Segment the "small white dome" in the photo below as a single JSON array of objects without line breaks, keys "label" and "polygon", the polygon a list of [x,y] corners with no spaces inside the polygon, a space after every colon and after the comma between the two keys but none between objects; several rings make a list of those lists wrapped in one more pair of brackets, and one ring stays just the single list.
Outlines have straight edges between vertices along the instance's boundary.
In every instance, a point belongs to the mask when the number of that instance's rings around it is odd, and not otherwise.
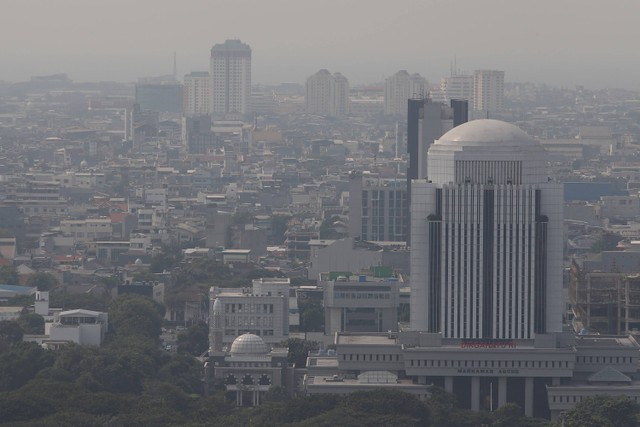
[{"label": "small white dome", "polygon": [[269,348],[262,338],[254,334],[246,333],[236,338],[231,345],[230,352],[233,355],[266,354],[270,352]]}]

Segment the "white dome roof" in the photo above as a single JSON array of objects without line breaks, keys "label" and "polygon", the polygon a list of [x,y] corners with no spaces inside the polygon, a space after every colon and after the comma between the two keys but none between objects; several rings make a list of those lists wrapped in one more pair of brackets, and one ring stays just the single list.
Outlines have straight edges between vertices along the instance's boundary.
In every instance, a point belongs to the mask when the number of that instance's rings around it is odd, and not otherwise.
[{"label": "white dome roof", "polygon": [[246,333],[236,338],[231,345],[230,352],[233,355],[262,354],[266,354],[270,352],[269,348],[262,338],[254,334]]},{"label": "white dome roof", "polygon": [[494,145],[498,144],[511,145],[530,145],[536,141],[518,127],[512,124],[497,120],[491,119],[481,119],[467,122],[450,130],[439,139],[435,144],[456,145]]}]

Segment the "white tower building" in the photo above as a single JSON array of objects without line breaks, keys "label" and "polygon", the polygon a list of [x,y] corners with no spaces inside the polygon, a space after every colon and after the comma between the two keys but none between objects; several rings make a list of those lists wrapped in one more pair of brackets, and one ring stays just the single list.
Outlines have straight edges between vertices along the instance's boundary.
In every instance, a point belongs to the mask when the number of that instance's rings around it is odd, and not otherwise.
[{"label": "white tower building", "polygon": [[424,98],[428,92],[428,83],[426,79],[419,74],[415,73],[410,75],[406,70],[401,70],[385,80],[384,101],[384,111],[385,115],[390,115],[407,116],[407,104],[409,99]]},{"label": "white tower building", "polygon": [[503,109],[504,95],[504,71],[492,70],[476,70],[474,73],[474,95],[473,102],[474,110],[480,112],[491,112],[498,111]]},{"label": "white tower building", "polygon": [[249,45],[243,43],[239,40],[227,40],[222,44],[215,44],[211,50],[211,67],[210,71],[211,85],[211,113],[216,114],[245,114],[249,112],[251,91],[251,49]]},{"label": "white tower building", "polygon": [[186,116],[197,116],[210,114],[211,102],[211,80],[209,72],[192,72],[184,76],[183,93],[183,114]]},{"label": "white tower building", "polygon": [[305,96],[306,110],[308,113],[331,117],[343,117],[348,114],[349,106],[349,83],[347,78],[338,71],[332,75],[327,69],[323,69],[306,79],[306,96]]},{"label": "white tower building", "polygon": [[411,209],[411,323],[414,330],[442,333],[447,338],[532,339],[534,334],[562,331],[562,215],[563,205],[561,184],[549,182],[546,173],[546,153],[540,144],[514,125],[494,120],[476,120],[461,125],[449,131],[432,144],[428,153],[428,180],[412,180]]}]

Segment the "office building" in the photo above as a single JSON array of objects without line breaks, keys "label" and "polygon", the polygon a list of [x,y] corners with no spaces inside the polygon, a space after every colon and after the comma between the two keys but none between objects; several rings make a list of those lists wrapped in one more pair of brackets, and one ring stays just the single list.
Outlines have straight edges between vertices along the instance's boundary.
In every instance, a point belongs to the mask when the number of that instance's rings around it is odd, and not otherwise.
[{"label": "office building", "polygon": [[306,94],[305,99],[306,107],[306,111],[311,114],[315,114],[328,117],[343,117],[347,115],[349,111],[349,83],[346,77],[337,72],[332,75],[328,70],[323,69],[306,79]]},{"label": "office building", "polygon": [[193,72],[184,76],[183,93],[183,114],[186,116],[198,116],[210,114],[211,102],[211,80],[209,72]]},{"label": "office building", "polygon": [[402,70],[385,80],[384,97],[384,114],[387,115],[407,117],[407,101],[410,99],[422,98],[426,97],[428,90],[428,83],[426,79],[419,74],[415,73],[410,75],[406,70]]},{"label": "office building", "polygon": [[477,339],[534,339],[534,334],[562,331],[562,211],[563,207],[562,186],[549,181],[546,172],[546,154],[542,146],[514,125],[494,120],[475,120],[457,127],[440,137],[429,149],[426,179],[412,181],[411,226],[411,267],[412,277],[411,324],[413,330],[442,333],[442,338]]},{"label": "office building", "polygon": [[141,110],[146,110],[165,113],[174,113],[178,114],[182,112],[183,97],[182,86],[178,83],[168,82],[162,83],[138,83],[135,87],[135,92],[136,102],[139,106]]},{"label": "office building", "polygon": [[211,113],[215,115],[237,114],[242,115],[250,112],[251,82],[251,49],[249,45],[243,43],[238,39],[227,40],[223,43],[214,45],[211,50],[210,74],[211,82]]},{"label": "office building", "polygon": [[216,146],[216,137],[212,130],[212,123],[211,116],[203,115],[204,116],[182,117],[182,143],[187,153],[192,154],[206,154],[211,153]]},{"label": "office building", "polygon": [[473,77],[474,81],[473,85],[474,89],[473,103],[474,109],[481,117],[485,117],[493,112],[502,111],[504,102],[504,71],[492,70],[476,70]]},{"label": "office building", "polygon": [[[464,102],[452,103],[450,107],[443,103],[434,101],[429,98],[408,99],[407,136],[407,149],[409,157],[409,163],[407,171],[407,197],[409,205],[411,204],[411,186],[412,180],[425,178],[427,174],[427,155],[429,148],[434,141],[457,124],[465,123],[468,118],[468,104]],[[410,210],[406,210],[406,223],[410,224]],[[409,234],[406,242],[410,243],[411,236]]]},{"label": "office building", "polygon": [[320,284],[324,291],[324,298],[323,303],[325,318],[325,335],[333,335],[337,332],[378,332],[397,331],[398,325],[399,291],[402,284],[396,277],[374,277],[366,274],[350,275],[341,275],[332,280],[330,275],[322,273]]},{"label": "office building", "polygon": [[253,334],[262,337],[266,343],[278,343],[288,338],[289,332],[289,289],[290,285],[288,279],[266,279],[253,280],[253,287],[248,289],[242,288],[223,288],[211,287],[210,292],[210,347],[212,351],[220,351],[222,345],[231,343],[237,337],[245,333]]},{"label": "office building", "polygon": [[600,394],[623,395],[640,402],[640,383],[637,379],[639,346],[633,336],[579,335],[563,332],[562,273],[562,232],[563,192],[561,185],[549,181],[545,172],[547,156],[540,144],[513,125],[494,120],[476,120],[458,126],[437,139],[429,148],[427,179],[412,181],[411,231],[411,328],[401,328],[399,333],[337,333],[335,339],[336,355],[311,355],[304,383],[308,393],[342,393],[364,389],[374,382],[376,387],[403,390],[424,398],[426,394],[419,386],[435,385],[455,394],[460,405],[473,410],[491,411],[508,403],[520,405],[526,415],[557,420],[584,398]]},{"label": "office building", "polygon": [[408,223],[407,225],[408,211],[406,179],[384,179],[375,174],[367,172],[351,172],[349,179],[349,236],[360,240],[404,242],[407,238]]}]

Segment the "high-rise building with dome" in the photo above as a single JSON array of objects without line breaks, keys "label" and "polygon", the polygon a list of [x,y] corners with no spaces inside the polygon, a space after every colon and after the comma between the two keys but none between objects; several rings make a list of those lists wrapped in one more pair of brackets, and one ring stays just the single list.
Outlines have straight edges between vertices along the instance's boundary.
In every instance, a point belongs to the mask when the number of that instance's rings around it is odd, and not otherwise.
[{"label": "high-rise building with dome", "polygon": [[414,330],[441,333],[443,338],[480,339],[533,339],[535,334],[562,331],[562,325],[562,186],[547,179],[547,156],[541,145],[515,126],[501,121],[485,119],[468,122],[449,131],[433,143],[429,149],[427,163],[427,179],[413,181],[411,189],[411,325]]}]

